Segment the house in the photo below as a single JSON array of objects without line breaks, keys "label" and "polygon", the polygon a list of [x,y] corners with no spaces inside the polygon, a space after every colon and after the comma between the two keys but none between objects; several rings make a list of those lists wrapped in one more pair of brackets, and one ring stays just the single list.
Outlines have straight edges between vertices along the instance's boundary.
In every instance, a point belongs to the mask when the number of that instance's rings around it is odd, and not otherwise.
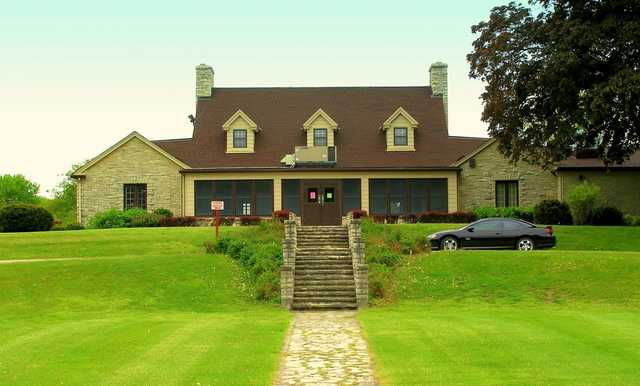
[{"label": "house", "polygon": [[274,210],[290,209],[302,217],[303,224],[337,224],[348,211],[362,208],[373,214],[399,215],[424,211],[449,211],[468,210],[477,206],[530,206],[545,198],[563,198],[574,183],[584,180],[592,180],[603,184],[622,209],[630,213],[638,213],[640,156],[609,172],[595,159],[569,159],[550,172],[524,163],[510,164],[498,151],[493,139],[450,136],[447,127],[447,64],[435,62],[429,69],[430,85],[410,87],[356,87],[228,88],[215,87],[213,68],[203,64],[196,67],[196,112],[192,136],[188,138],[152,141],[135,131],[77,170],[73,176],[78,179],[78,222],[86,223],[95,213],[111,208],[167,208],[177,215],[211,217],[211,200],[225,201],[223,216],[257,215],[270,216]]}]

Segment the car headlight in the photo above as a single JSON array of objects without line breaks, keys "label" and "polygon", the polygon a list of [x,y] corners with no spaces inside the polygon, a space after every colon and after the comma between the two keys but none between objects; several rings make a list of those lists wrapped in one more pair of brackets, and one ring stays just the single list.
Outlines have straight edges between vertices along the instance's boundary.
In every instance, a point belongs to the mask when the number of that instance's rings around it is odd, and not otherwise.
[{"label": "car headlight", "polygon": [[430,234],[426,237],[429,239],[433,239],[436,238],[436,234]]}]

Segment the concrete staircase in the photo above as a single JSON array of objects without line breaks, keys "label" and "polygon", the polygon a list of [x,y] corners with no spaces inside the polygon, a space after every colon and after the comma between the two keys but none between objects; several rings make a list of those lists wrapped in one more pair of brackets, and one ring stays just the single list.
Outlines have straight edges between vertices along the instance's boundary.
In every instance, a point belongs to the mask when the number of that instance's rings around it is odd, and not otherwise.
[{"label": "concrete staircase", "polygon": [[352,259],[350,253],[348,231],[346,226],[304,226],[297,228],[297,243],[295,255],[295,261],[292,309],[301,310],[328,309],[357,309],[356,291]]}]

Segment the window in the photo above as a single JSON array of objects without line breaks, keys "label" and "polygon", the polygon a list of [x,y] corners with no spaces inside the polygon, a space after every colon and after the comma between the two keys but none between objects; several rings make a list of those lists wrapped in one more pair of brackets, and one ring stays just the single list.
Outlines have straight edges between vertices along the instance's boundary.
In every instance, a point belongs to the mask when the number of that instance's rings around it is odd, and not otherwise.
[{"label": "window", "polygon": [[327,129],[325,128],[316,128],[314,129],[313,130],[313,145],[316,146],[327,146]]},{"label": "window", "polygon": [[273,211],[273,180],[256,180],[255,183],[255,214],[261,216],[268,216],[272,215]]},{"label": "window", "polygon": [[390,214],[395,215],[406,213],[406,200],[407,196],[406,189],[406,180],[391,179],[393,180],[389,180],[389,210]]},{"label": "window", "polygon": [[211,205],[211,200],[224,201],[224,210],[219,213],[223,216],[236,216],[249,215],[268,216],[272,214],[273,208],[273,184],[272,180],[200,180],[194,182],[195,198],[195,216],[212,216]]},{"label": "window", "polygon": [[475,226],[471,227],[474,228],[474,231],[479,232],[499,232],[501,227],[501,222],[499,221],[484,221],[477,223]]},{"label": "window", "polygon": [[124,201],[123,206],[124,210],[135,208],[141,208],[146,210],[147,206],[147,184],[124,184],[123,193]]},{"label": "window", "polygon": [[361,209],[361,179],[346,179],[342,181],[342,205],[343,215],[345,215],[350,211],[357,209]]},{"label": "window", "polygon": [[407,146],[408,144],[408,129],[405,127],[398,127],[394,128],[394,145],[397,146]]},{"label": "window", "polygon": [[505,220],[503,222],[502,220],[504,230],[515,230],[527,227],[529,227],[529,225],[525,223],[519,221]]},{"label": "window", "polygon": [[424,211],[448,212],[448,194],[447,179],[371,179],[369,184],[370,194],[370,204],[369,211],[373,214],[391,214],[395,215],[411,213],[418,213]]},{"label": "window", "polygon": [[331,187],[328,187],[324,189],[324,202],[335,202],[335,189]]},{"label": "window", "polygon": [[308,188],[307,193],[307,202],[312,203],[318,202],[318,189],[316,188]]},{"label": "window", "polygon": [[496,207],[515,207],[519,206],[519,200],[518,198],[519,194],[518,181],[496,181]]},{"label": "window", "polygon": [[282,180],[283,202],[283,209],[287,209],[299,215],[301,214],[300,209],[300,180],[290,179],[292,180],[286,179],[288,180]]},{"label": "window", "polygon": [[245,129],[234,129],[233,132],[233,147],[236,148],[247,148],[247,130]]}]

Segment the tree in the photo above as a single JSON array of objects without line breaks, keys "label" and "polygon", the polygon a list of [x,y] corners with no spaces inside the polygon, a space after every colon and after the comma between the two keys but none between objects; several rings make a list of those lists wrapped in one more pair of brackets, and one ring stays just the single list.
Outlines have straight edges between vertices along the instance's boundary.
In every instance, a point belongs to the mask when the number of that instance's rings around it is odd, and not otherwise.
[{"label": "tree", "polygon": [[471,67],[469,76],[486,82],[485,90],[481,97],[484,105],[482,120],[489,123],[489,135],[500,139],[500,150],[513,161],[521,159],[547,167],[579,150],[594,148],[605,163],[623,162],[640,147],[640,0],[530,0],[530,7],[514,3],[492,8],[489,19],[473,26],[472,32],[480,35],[473,43],[473,51],[466,57]]},{"label": "tree", "polygon": [[0,205],[23,204],[36,204],[39,200],[37,195],[39,191],[39,185],[29,180],[24,176],[20,174],[12,175],[6,174],[1,176],[0,177]]}]

